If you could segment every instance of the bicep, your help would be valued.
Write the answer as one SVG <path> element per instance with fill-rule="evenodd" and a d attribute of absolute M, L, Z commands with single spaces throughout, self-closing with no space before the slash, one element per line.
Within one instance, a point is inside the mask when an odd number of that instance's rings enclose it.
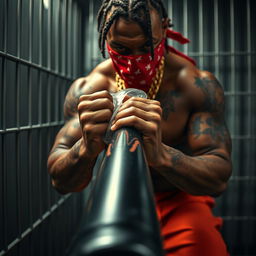
<path fill-rule="evenodd" d="M 64 107 L 64 114 L 65 120 L 68 120 L 78 115 L 77 107 L 78 105 L 80 96 L 84 95 L 85 94 L 91 94 L 97 91 L 104 90 L 108 89 L 108 78 L 103 74 L 99 72 L 97 68 L 91 73 L 91 74 L 86 77 L 80 78 L 74 81 L 67 93 L 65 98 Z"/>
<path fill-rule="evenodd" d="M 222 87 L 218 81 L 211 73 L 207 72 L 201 72 L 200 76 L 195 76 L 193 81 L 193 85 L 195 94 L 194 101 L 194 108 L 189 121 L 188 137 L 188 141 L 193 153 L 197 154 L 209 152 L 220 152 L 228 157 L 231 152 L 231 142 L 229 133 L 227 127 L 225 123 L 224 112 L 224 92 Z"/>
<path fill-rule="evenodd" d="M 188 136 L 188 144 L 192 154 L 192 155 L 211 154 L 209 153 L 217 154 L 221 154 L 224 158 L 229 158 L 231 150 L 231 142 L 229 133 L 227 128 L 223 119 L 217 118 L 214 114 L 207 112 L 197 112 L 191 116 L 189 123 Z"/>

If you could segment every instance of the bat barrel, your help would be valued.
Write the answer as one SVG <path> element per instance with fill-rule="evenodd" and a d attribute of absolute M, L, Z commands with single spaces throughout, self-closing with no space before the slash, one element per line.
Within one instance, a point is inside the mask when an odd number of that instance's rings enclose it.
<path fill-rule="evenodd" d="M 85 218 L 85 222 L 80 232 L 77 240 L 72 248 L 72 255 L 80 256 L 84 255 L 93 256 L 113 256 L 117 255 L 128 256 L 164 256 L 158 222 L 155 209 L 152 185 L 148 166 L 145 158 L 140 135 L 136 130 L 129 128 L 124 128 L 115 132 L 99 168 L 94 186 L 87 203 Z"/>

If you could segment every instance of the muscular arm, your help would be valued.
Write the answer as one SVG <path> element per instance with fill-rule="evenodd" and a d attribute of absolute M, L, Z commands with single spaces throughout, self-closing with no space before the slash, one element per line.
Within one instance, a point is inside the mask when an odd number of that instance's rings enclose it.
<path fill-rule="evenodd" d="M 52 179 L 52 183 L 55 188 L 61 193 L 76 192 L 81 191 L 89 183 L 91 179 L 93 166 L 96 158 L 91 158 L 85 155 L 85 148 L 83 140 L 81 133 L 79 121 L 77 117 L 74 117 L 69 120 L 59 132 L 56 138 L 55 142 L 48 159 L 48 169 Z"/>
<path fill-rule="evenodd" d="M 168 146 L 163 145 L 164 150 L 162 156 L 162 163 L 155 169 L 171 183 L 182 190 L 195 195 L 211 195 L 215 196 L 221 194 L 226 188 L 228 179 L 231 173 L 231 163 L 230 159 L 231 145 L 231 141 L 224 120 L 224 98 L 223 91 L 217 80 L 209 73 L 206 72 L 201 75 L 193 76 L 191 87 L 192 89 L 191 94 L 194 99 L 193 106 L 194 108 L 189 120 L 187 136 L 187 142 L 191 152 L 190 156 L 186 155 L 180 151 Z"/>
<path fill-rule="evenodd" d="M 105 76 L 101 74 L 96 70 L 88 77 L 79 79 L 74 82 L 70 88 L 67 94 L 64 105 L 65 124 L 56 137 L 54 144 L 48 159 L 48 171 L 51 176 L 53 186 L 61 193 L 76 192 L 80 191 L 87 186 L 91 179 L 94 165 L 98 154 L 104 147 L 101 137 L 108 125 L 108 120 L 112 114 L 111 100 L 107 91 L 100 91 L 107 87 L 107 81 Z"/>
<path fill-rule="evenodd" d="M 82 91 L 81 91 L 85 84 L 85 79 L 82 78 L 75 81 L 71 86 L 66 96 L 64 104 L 64 116 L 66 121 L 63 127 L 56 136 L 55 142 L 48 158 L 48 170 L 52 179 L 52 184 L 60 193 L 64 193 L 80 191 L 89 183 L 92 175 L 92 168 L 95 160 L 85 156 L 85 150 L 78 116 L 77 107 Z"/>

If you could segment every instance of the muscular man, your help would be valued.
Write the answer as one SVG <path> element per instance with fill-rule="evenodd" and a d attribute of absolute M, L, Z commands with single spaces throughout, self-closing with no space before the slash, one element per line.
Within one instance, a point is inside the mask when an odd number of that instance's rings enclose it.
<path fill-rule="evenodd" d="M 217 256 L 227 255 L 227 250 L 218 230 L 221 224 L 220 219 L 213 216 L 210 211 L 214 201 L 211 196 L 218 196 L 226 189 L 228 180 L 231 174 L 231 165 L 230 156 L 231 146 L 229 134 L 224 121 L 224 97 L 222 87 L 211 73 L 199 70 L 187 58 L 167 47 L 166 36 L 173 32 L 168 29 L 169 21 L 166 11 L 161 0 L 104 0 L 99 13 L 99 41 L 101 52 L 105 56 L 105 43 L 111 58 L 101 63 L 87 76 L 76 80 L 72 85 L 66 97 L 64 108 L 66 123 L 58 134 L 48 160 L 48 166 L 53 186 L 61 193 L 81 191 L 89 184 L 96 159 L 100 152 L 106 147 L 103 138 L 113 112 L 113 104 L 110 92 L 115 92 L 121 89 L 132 87 L 142 89 L 148 93 L 149 99 L 126 97 L 110 129 L 116 130 L 124 126 L 133 126 L 143 134 L 143 144 L 146 156 L 151 172 L 156 198 L 157 212 L 167 255 L 208 255 Z M 182 37 L 177 34 L 173 37 Z"/>

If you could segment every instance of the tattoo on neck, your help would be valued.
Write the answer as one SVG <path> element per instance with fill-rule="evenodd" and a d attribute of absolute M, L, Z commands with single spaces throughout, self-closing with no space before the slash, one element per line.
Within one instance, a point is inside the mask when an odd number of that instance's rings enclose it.
<path fill-rule="evenodd" d="M 181 97 L 181 93 L 176 91 L 171 90 L 173 91 L 163 92 L 159 92 L 156 99 L 161 103 L 161 106 L 163 111 L 163 115 L 162 115 L 164 120 L 167 120 L 170 113 L 171 112 L 175 112 L 176 110 L 177 103 L 177 99 Z"/>

